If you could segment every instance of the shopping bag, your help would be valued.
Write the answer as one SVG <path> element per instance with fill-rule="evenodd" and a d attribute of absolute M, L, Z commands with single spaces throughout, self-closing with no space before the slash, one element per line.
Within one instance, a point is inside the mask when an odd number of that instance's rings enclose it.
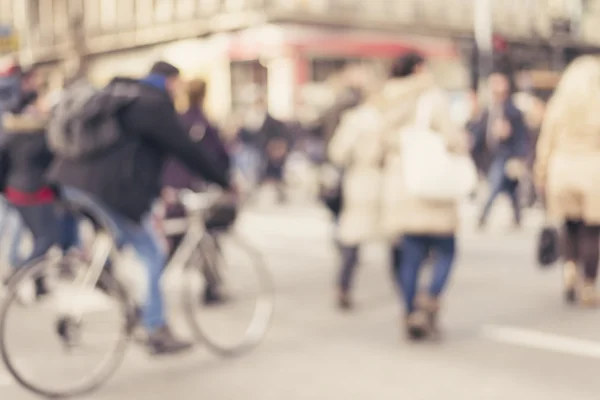
<path fill-rule="evenodd" d="M 430 94 L 423 94 L 419 100 L 417 106 L 417 114 L 414 125 L 401 131 L 402 161 L 403 175 L 405 182 L 406 190 L 413 196 L 424 199 L 440 201 L 448 201 L 457 200 L 469 196 L 477 186 L 477 170 L 469 155 L 455 154 L 449 151 L 443 136 L 431 129 L 431 122 L 433 111 L 433 100 Z"/>

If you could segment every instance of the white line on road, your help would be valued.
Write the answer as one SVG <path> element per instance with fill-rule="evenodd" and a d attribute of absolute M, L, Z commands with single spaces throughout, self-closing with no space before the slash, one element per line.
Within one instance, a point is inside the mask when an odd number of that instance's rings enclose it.
<path fill-rule="evenodd" d="M 538 331 L 504 326 L 488 325 L 483 327 L 482 331 L 482 335 L 487 338 L 494 341 L 533 349 L 542 350 L 569 355 L 596 359 L 600 359 L 600 342 L 546 333 Z"/>

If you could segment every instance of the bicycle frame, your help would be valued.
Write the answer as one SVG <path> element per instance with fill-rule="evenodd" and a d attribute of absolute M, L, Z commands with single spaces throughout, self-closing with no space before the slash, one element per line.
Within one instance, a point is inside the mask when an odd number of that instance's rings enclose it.
<path fill-rule="evenodd" d="M 216 244 L 213 237 L 208 233 L 204 223 L 203 214 L 204 206 L 194 211 L 187 207 L 189 215 L 168 223 L 175 224 L 181 227 L 172 231 L 171 235 L 176 234 L 184 234 L 184 238 L 173 256 L 165 267 L 166 270 L 176 265 L 187 266 L 193 258 L 196 252 L 200 247 L 205 276 L 209 272 L 213 272 L 211 276 L 216 277 L 216 266 L 211 258 L 205 255 L 216 249 Z M 74 286 L 80 288 L 70 306 L 68 314 L 80 322 L 83 315 L 81 296 L 94 290 L 109 260 L 113 260 L 117 269 L 123 255 L 122 251 L 116 245 L 115 241 L 107 232 L 99 231 L 94 239 L 91 252 L 92 258 L 87 268 L 79 270 L 75 279 Z M 114 272 L 118 275 L 118 271 Z"/>

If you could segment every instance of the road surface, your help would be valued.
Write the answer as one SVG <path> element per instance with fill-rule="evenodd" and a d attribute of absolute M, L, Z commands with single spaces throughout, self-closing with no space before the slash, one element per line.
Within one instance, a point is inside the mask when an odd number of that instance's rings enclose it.
<path fill-rule="evenodd" d="M 558 270 L 540 271 L 534 263 L 535 238 L 540 220 L 538 213 L 528 213 L 524 230 L 515 232 L 502 225 L 508 214 L 505 203 L 497 208 L 497 218 L 485 233 L 473 230 L 475 209 L 465 206 L 461 236 L 461 253 L 448 295 L 444 302 L 443 324 L 446 328 L 444 342 L 409 345 L 401 336 L 401 310 L 389 277 L 385 247 L 371 244 L 364 249 L 356 289 L 357 311 L 343 315 L 334 308 L 333 277 L 336 259 L 330 238 L 331 226 L 326 214 L 318 208 L 307 206 L 282 207 L 271 210 L 252 210 L 243 216 L 239 224 L 239 231 L 263 251 L 275 278 L 278 295 L 275 318 L 270 333 L 262 345 L 250 354 L 237 359 L 221 359 L 200 347 L 191 354 L 173 358 L 151 359 L 138 347 L 133 345 L 117 374 L 96 392 L 83 398 L 87 400 L 171 399 L 250 400 L 395 400 L 400 398 L 414 400 L 531 400 L 597 400 L 600 396 L 600 317 L 597 312 L 571 309 L 562 304 L 560 293 L 560 274 Z M 23 332 L 14 343 L 31 365 L 42 356 L 45 363 L 59 369 L 63 358 L 45 352 L 30 342 L 40 329 L 33 322 L 19 321 L 16 329 Z M 29 400 L 37 397 L 21 389 L 0 366 L 0 399 Z M 182 335 L 189 335 L 173 300 L 171 315 Z"/>

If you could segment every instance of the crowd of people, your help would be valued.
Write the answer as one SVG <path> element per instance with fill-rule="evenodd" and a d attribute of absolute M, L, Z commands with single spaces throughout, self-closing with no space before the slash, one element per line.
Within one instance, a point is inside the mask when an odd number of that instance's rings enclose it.
<path fill-rule="evenodd" d="M 203 110 L 206 82 L 199 80 L 187 81 L 188 110 L 178 115 L 173 100 L 182 87 L 179 70 L 167 62 L 157 62 L 143 79 L 117 78 L 100 90 L 79 79 L 65 88 L 58 102 L 50 102 L 41 89 L 38 72 L 14 67 L 0 76 L 0 112 L 2 116 L 2 144 L 0 148 L 0 182 L 4 198 L 2 217 L 16 211 L 23 225 L 14 230 L 10 262 L 15 270 L 44 255 L 52 246 L 87 257 L 79 236 L 77 219 L 60 205 L 62 187 L 73 187 L 85 193 L 104 208 L 119 231 L 118 246 L 131 246 L 148 271 L 148 299 L 141 311 L 152 353 L 173 353 L 188 349 L 192 345 L 174 336 L 167 323 L 159 282 L 166 262 L 182 240 L 180 236 L 171 238 L 169 253 L 162 250 L 152 212 L 158 198 L 166 204 L 166 217 L 179 217 L 185 212 L 177 197 L 178 189 L 202 190 L 207 181 L 221 186 L 235 203 L 241 194 L 232 170 L 239 169 L 256 185 L 274 182 L 280 202 L 286 200 L 283 171 L 292 149 L 302 149 L 316 165 L 332 167 L 338 177 L 321 186 L 320 198 L 334 216 L 340 265 L 336 289 L 336 303 L 344 310 L 352 309 L 352 286 L 362 244 L 383 240 L 389 245 L 392 275 L 405 310 L 404 329 L 410 340 L 439 336 L 438 315 L 456 258 L 460 202 L 476 188 L 470 177 L 470 168 L 488 181 L 489 193 L 480 215 L 479 228 L 485 228 L 496 197 L 505 192 L 511 201 L 516 229 L 522 221 L 519 187 L 525 184 L 522 178 L 533 168 L 537 190 L 550 218 L 564 225 L 565 298 L 590 306 L 597 304 L 596 287 L 600 240 L 600 179 L 593 168 L 600 159 L 600 119 L 594 111 L 597 101 L 593 85 L 600 76 L 600 64 L 595 58 L 581 57 L 568 68 L 547 107 L 539 135 L 516 104 L 510 77 L 498 70 L 487 79 L 491 95 L 486 104 L 473 107 L 472 118 L 462 127 L 452 117 L 447 97 L 421 55 L 408 52 L 393 63 L 388 80 L 375 90 L 351 75 L 332 106 L 308 124 L 289 125 L 269 115 L 264 93 L 254 97 L 234 140 L 225 140 L 217 127 L 210 122 Z M 409 151 L 408 132 L 429 138 L 432 148 L 439 141 L 444 159 L 456 170 L 446 171 L 427 148 L 419 155 L 430 167 L 418 169 L 407 161 L 416 159 Z M 32 233 L 34 249 L 25 260 L 17 257 L 24 227 Z M 419 292 L 420 271 L 430 261 L 433 272 L 427 291 Z M 450 188 L 424 188 L 426 179 L 439 179 L 442 173 Z M 216 288 L 207 285 L 203 301 L 209 303 L 222 301 Z M 36 295 L 46 295 L 45 281 L 36 280 Z M 5 229 L 6 217 L 0 224 Z"/>
<path fill-rule="evenodd" d="M 341 178 L 337 186 L 323 191 L 323 199 L 335 216 L 340 262 L 337 284 L 337 299 L 339 307 L 345 310 L 352 308 L 352 283 L 359 260 L 359 246 L 371 241 L 384 239 L 389 244 L 392 275 L 399 289 L 406 313 L 405 326 L 408 337 L 414 339 L 440 335 L 437 317 L 456 257 L 459 199 L 427 199 L 415 195 L 407 185 L 403 149 L 397 138 L 399 133 L 419 119 L 420 100 L 426 93 L 440 93 L 425 60 L 417 54 L 407 54 L 395 62 L 390 77 L 380 90 L 363 97 L 351 85 L 347 90 L 356 92 L 354 104 L 342 101 L 332 110 L 336 123 L 328 148 L 329 161 L 338 166 Z M 459 154 L 469 153 L 479 174 L 487 182 L 488 194 L 479 216 L 478 228 L 485 229 L 493 205 L 500 194 L 507 193 L 513 210 L 514 226 L 518 229 L 522 222 L 522 208 L 538 203 L 545 209 L 548 224 L 560 227 L 561 242 L 553 244 L 564 260 L 564 288 L 566 301 L 594 307 L 598 302 L 596 287 L 600 238 L 597 218 L 600 183 L 593 171 L 597 160 L 600 131 L 594 109 L 597 95 L 589 85 L 600 72 L 600 64 L 596 58 L 584 57 L 575 61 L 565 72 L 547 108 L 540 99 L 523 93 L 515 94 L 510 75 L 501 70 L 494 71 L 487 80 L 490 96 L 483 104 L 475 99 L 471 119 L 463 127 L 450 117 L 448 104 L 443 95 L 439 95 L 431 114 L 430 128 L 443 137 L 449 151 Z M 428 260 L 432 265 L 432 278 L 426 291 L 418 293 L 419 270 Z M 376 109 L 384 123 L 376 122 L 365 109 Z M 529 107 L 523 107 L 524 99 L 528 100 Z M 522 191 L 530 195 L 523 199 Z"/>

